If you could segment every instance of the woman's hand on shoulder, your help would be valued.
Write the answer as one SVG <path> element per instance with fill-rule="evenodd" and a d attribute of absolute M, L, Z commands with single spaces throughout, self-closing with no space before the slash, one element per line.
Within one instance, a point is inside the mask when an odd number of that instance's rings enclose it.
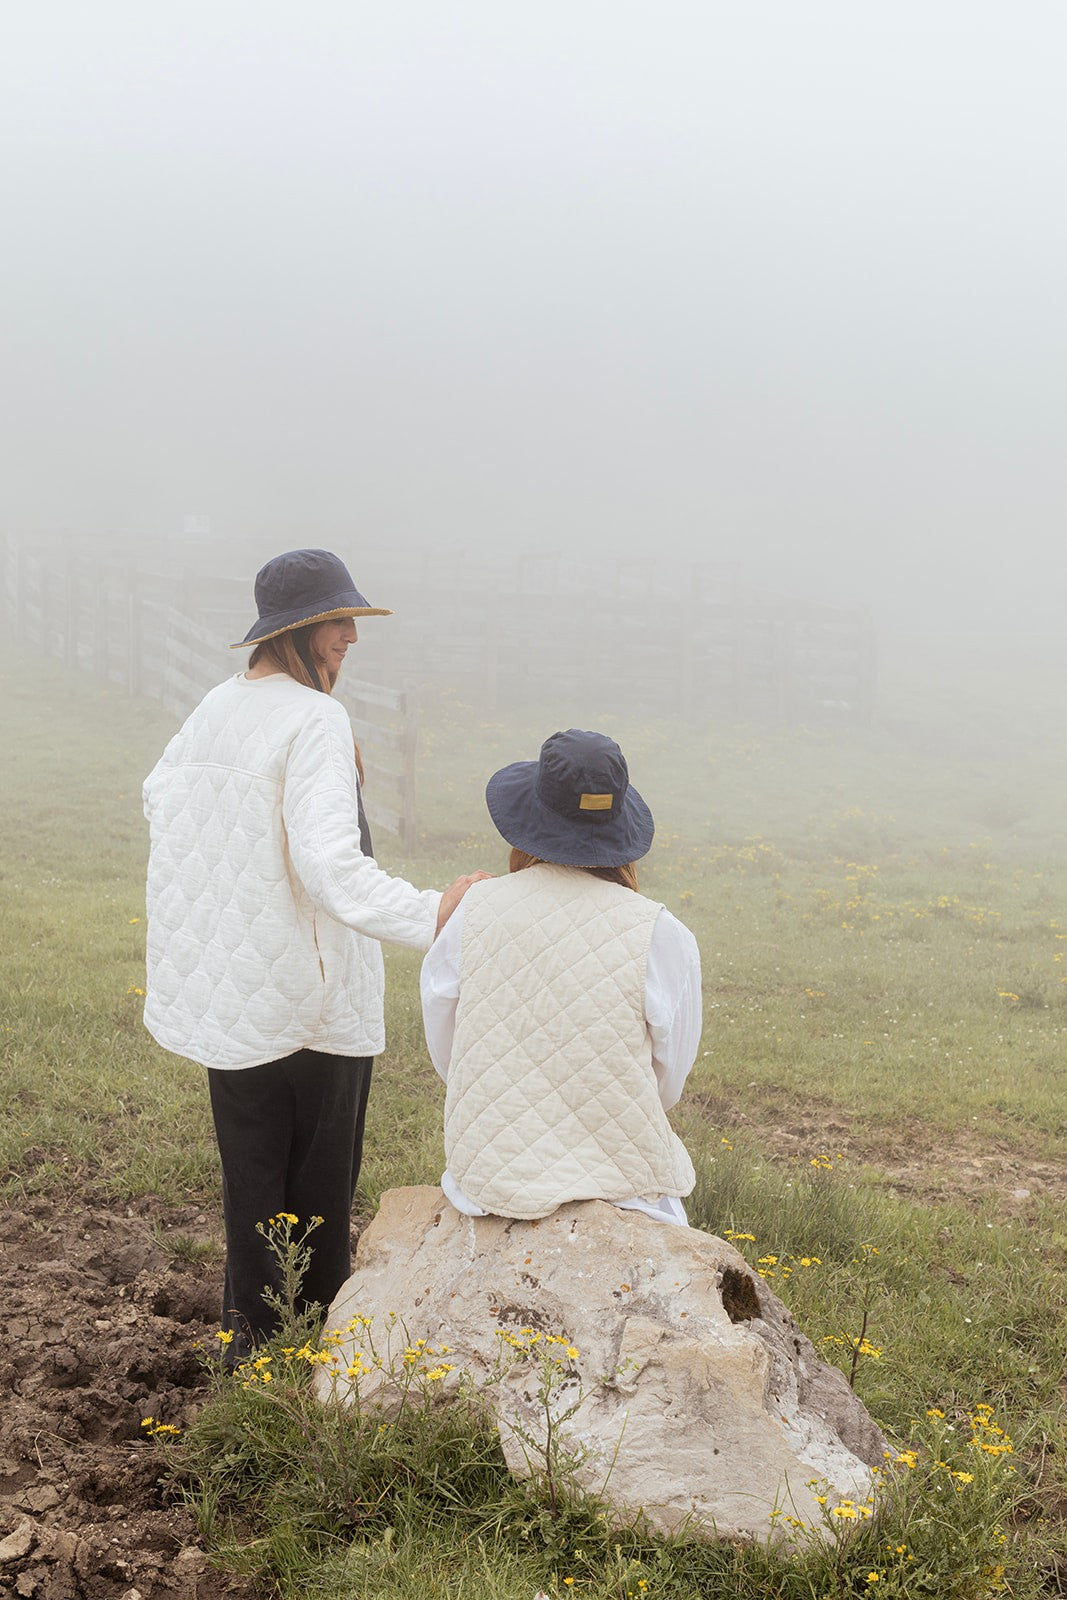
<path fill-rule="evenodd" d="M 457 878 L 442 894 L 435 933 L 439 934 L 471 885 L 479 881 L 487 880 L 495 875 L 482 871 L 477 871 Z"/>

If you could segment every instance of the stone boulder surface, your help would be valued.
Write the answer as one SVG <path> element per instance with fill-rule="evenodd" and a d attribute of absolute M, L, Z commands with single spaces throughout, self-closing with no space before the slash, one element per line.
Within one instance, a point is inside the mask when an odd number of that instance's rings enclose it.
<path fill-rule="evenodd" d="M 840 1500 L 867 1501 L 886 1445 L 879 1431 L 840 1373 L 822 1361 L 784 1307 L 728 1241 L 596 1201 L 566 1205 L 543 1221 L 473 1218 L 456 1213 L 436 1187 L 389 1190 L 359 1244 L 354 1272 L 330 1307 L 326 1325 L 334 1355 L 315 1375 L 321 1399 L 371 1401 L 386 1381 L 367 1356 L 369 1335 L 380 1354 L 391 1326 L 393 1355 L 434 1364 L 433 1393 L 454 1394 L 463 1378 L 480 1389 L 498 1428 L 510 1470 L 525 1477 L 536 1463 L 547 1429 L 535 1362 L 549 1334 L 566 1342 L 547 1346 L 560 1362 L 550 1400 L 562 1450 L 579 1454 L 576 1481 L 605 1500 L 622 1522 L 641 1512 L 653 1527 L 753 1540 L 794 1536 L 800 1523 L 818 1535 L 826 1529 L 826 1511 Z M 516 1355 L 504 1334 L 530 1348 L 530 1330 L 542 1335 L 531 1356 Z"/>

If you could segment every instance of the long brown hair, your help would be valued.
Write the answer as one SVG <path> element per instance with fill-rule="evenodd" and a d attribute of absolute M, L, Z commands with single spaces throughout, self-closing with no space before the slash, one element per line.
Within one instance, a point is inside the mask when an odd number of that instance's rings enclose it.
<path fill-rule="evenodd" d="M 249 662 L 250 667 L 265 659 L 277 669 L 307 687 L 329 694 L 336 683 L 336 674 L 331 677 L 320 670 L 311 653 L 310 640 L 314 625 L 306 625 L 282 633 L 261 642 L 253 649 Z M 361 785 L 365 782 L 365 773 L 358 742 L 353 731 L 353 742 L 356 766 Z"/>
<path fill-rule="evenodd" d="M 638 893 L 638 877 L 635 862 L 622 865 L 610 867 L 583 867 L 579 869 L 594 876 L 632 890 Z M 538 864 L 545 864 L 542 859 L 532 855 L 516 847 L 512 847 L 509 858 L 509 872 L 514 873 Z"/>

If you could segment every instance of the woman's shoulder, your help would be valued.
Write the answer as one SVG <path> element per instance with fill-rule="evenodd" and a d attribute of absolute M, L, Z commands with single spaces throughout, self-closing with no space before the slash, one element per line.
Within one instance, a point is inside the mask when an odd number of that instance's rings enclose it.
<path fill-rule="evenodd" d="M 653 932 L 654 943 L 666 954 L 670 953 L 699 961 L 699 945 L 692 931 L 678 918 L 663 905 L 659 905 Z"/>
<path fill-rule="evenodd" d="M 601 877 L 597 873 L 581 867 L 561 866 L 546 864 L 527 869 L 516 876 L 520 878 L 531 877 L 531 885 L 539 873 L 546 873 L 548 885 L 557 885 L 556 892 L 563 898 L 574 903 L 589 903 L 609 914 L 617 913 L 625 920 L 636 922 L 654 922 L 662 908 L 660 903 L 611 878 Z"/>
<path fill-rule="evenodd" d="M 351 720 L 347 709 L 332 696 L 300 683 L 286 674 L 275 674 L 258 682 L 271 685 L 270 695 L 263 700 L 265 706 L 269 703 L 273 711 L 290 726 L 312 738 L 342 733 L 348 742 L 352 738 Z"/>

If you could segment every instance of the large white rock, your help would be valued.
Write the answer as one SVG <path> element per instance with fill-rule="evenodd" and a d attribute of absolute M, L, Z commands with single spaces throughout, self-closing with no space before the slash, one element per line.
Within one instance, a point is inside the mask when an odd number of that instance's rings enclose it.
<path fill-rule="evenodd" d="M 423 1338 L 435 1354 L 422 1357 L 423 1370 L 448 1361 L 455 1370 L 432 1380 L 432 1391 L 453 1395 L 464 1376 L 480 1388 L 496 1422 L 510 1469 L 524 1477 L 535 1460 L 546 1435 L 535 1360 L 517 1355 L 499 1381 L 503 1331 L 536 1330 L 564 1337 L 580 1352 L 574 1360 L 558 1344 L 549 1347 L 564 1362 L 550 1404 L 557 1420 L 581 1397 L 576 1413 L 558 1424 L 561 1448 L 584 1456 L 576 1478 L 627 1520 L 640 1510 L 653 1526 L 758 1540 L 826 1530 L 826 1511 L 842 1498 L 864 1503 L 873 1492 L 872 1466 L 881 1465 L 886 1442 L 839 1372 L 823 1363 L 788 1312 L 729 1243 L 711 1234 L 664 1224 L 598 1201 L 567 1205 L 540 1222 L 464 1217 L 451 1208 L 438 1188 L 389 1190 L 359 1245 L 354 1272 L 330 1308 L 326 1326 L 336 1336 L 333 1361 L 316 1373 L 319 1397 L 351 1401 L 355 1382 L 362 1400 L 387 1400 L 381 1368 L 353 1379 L 345 1371 L 369 1363 L 368 1338 L 402 1365 L 404 1348 Z"/>

